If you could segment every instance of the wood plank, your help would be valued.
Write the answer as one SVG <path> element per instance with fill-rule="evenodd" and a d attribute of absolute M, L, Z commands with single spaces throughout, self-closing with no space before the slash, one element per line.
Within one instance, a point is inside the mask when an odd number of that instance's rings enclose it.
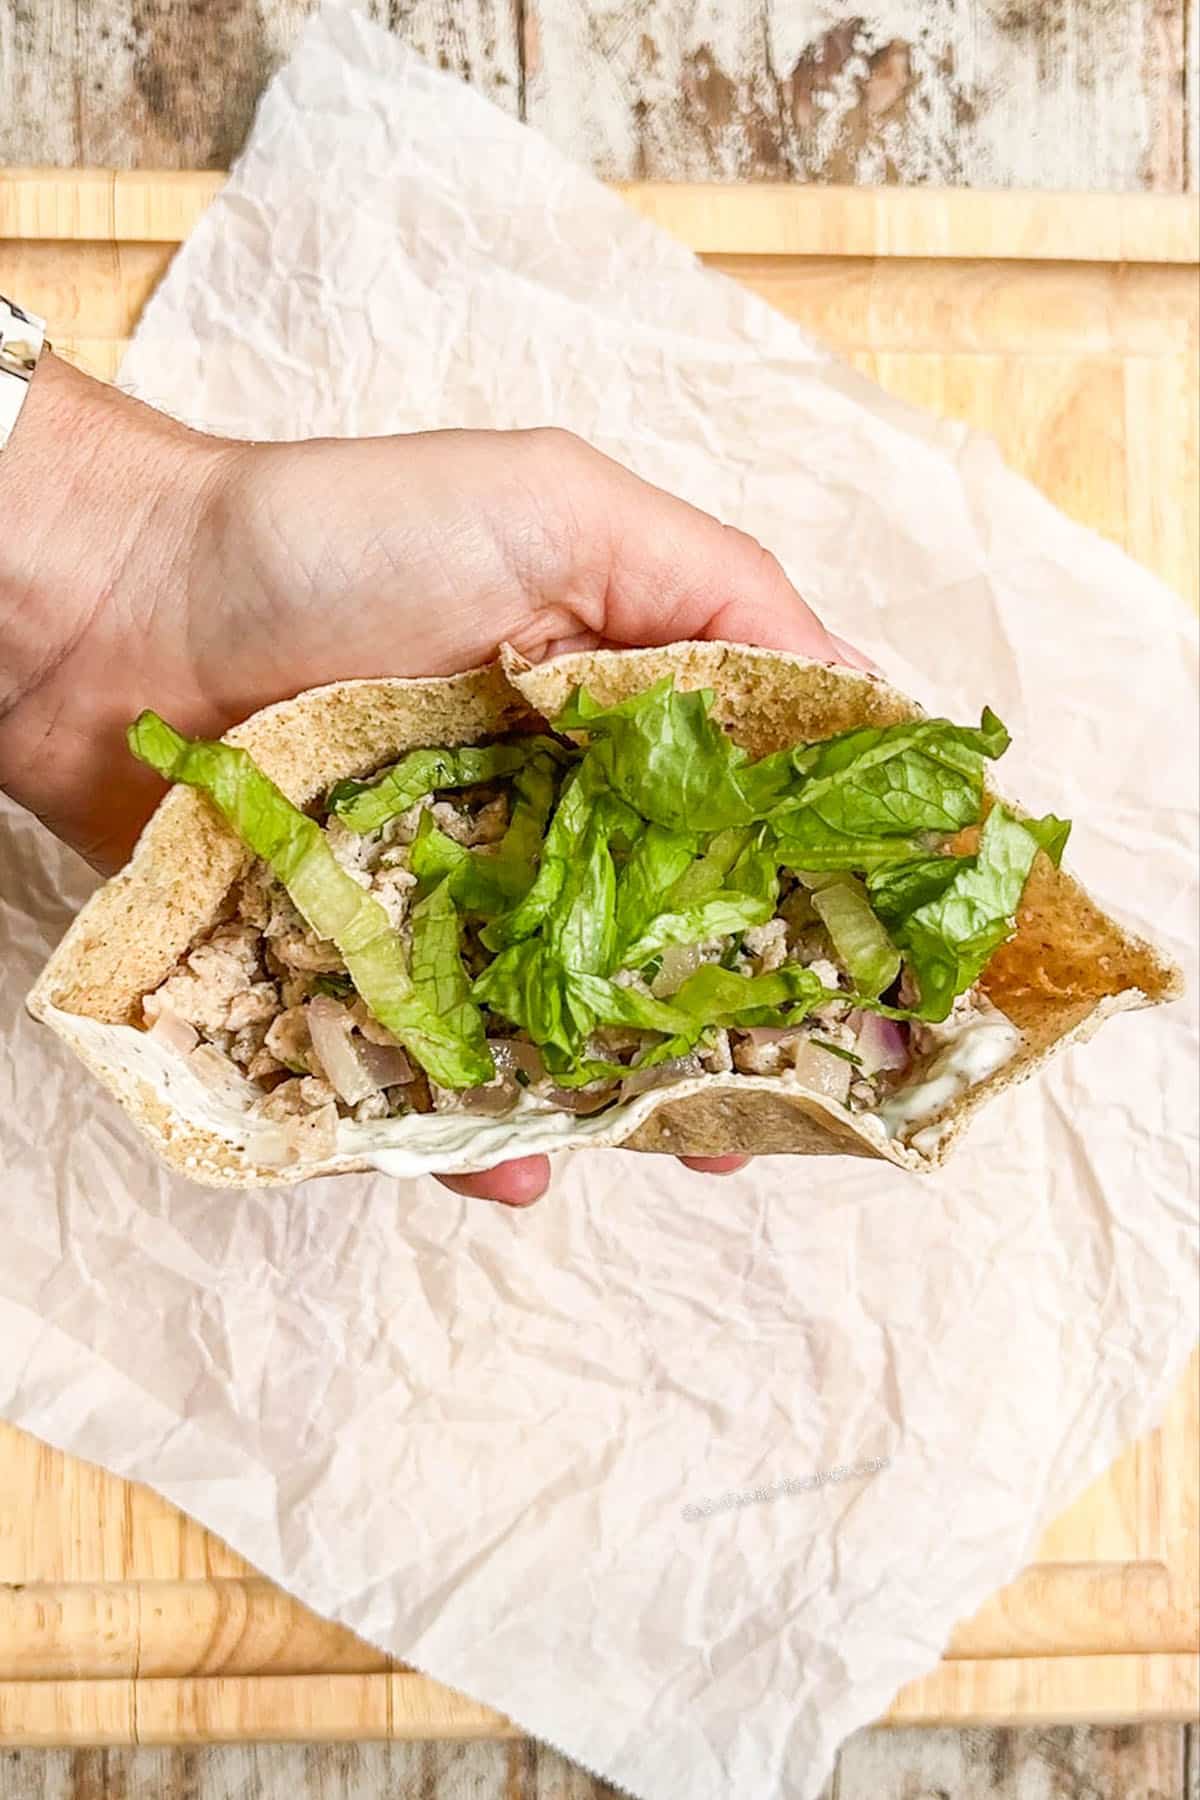
<path fill-rule="evenodd" d="M 617 1790 L 568 1762 L 547 1746 L 521 1741 L 510 1743 L 223 1746 L 207 1750 L 136 1749 L 16 1753 L 4 1762 L 4 1800 L 203 1800 L 293 1800 L 365 1800 L 374 1796 L 420 1796 L 422 1800 L 621 1800 Z M 914 1728 L 862 1731 L 847 1741 L 823 1800 L 1048 1800 L 1200 1800 L 1186 1757 L 1185 1734 L 1178 1726 L 1149 1726 L 1137 1728 L 1000 1729 L 968 1732 Z"/>
<path fill-rule="evenodd" d="M 316 0 L 221 0 L 219 5 L 175 4 L 166 0 L 37 0 L 37 4 L 5 9 L 0 20 L 0 161 L 140 167 L 226 168 L 242 147 L 261 91 L 290 51 Z M 369 0 L 363 10 L 395 31 L 418 53 L 449 70 L 509 112 L 518 111 L 521 79 L 515 9 L 501 0 Z"/>
<path fill-rule="evenodd" d="M 502 1715 L 415 1673 L 145 1680 L 0 1682 L 0 1744 L 12 1747 L 83 1744 L 360 1741 L 370 1739 L 493 1739 L 521 1735 Z M 1200 1680 L 1194 1654 L 1026 1658 L 948 1662 L 903 1688 L 884 1718 L 889 1725 L 990 1725 L 1032 1716 L 1044 1723 L 1114 1724 L 1139 1720 L 1191 1722 L 1200 1710 Z"/>
<path fill-rule="evenodd" d="M 1193 269 L 1181 266 L 875 257 L 711 256 L 703 260 L 839 348 L 916 353 L 983 352 L 1026 358 L 1048 352 L 1155 356 L 1195 351 L 1200 333 L 1200 297 Z M 126 338 L 175 251 L 167 242 L 42 240 L 0 240 L 0 271 L 5 282 L 54 323 L 56 333 Z"/>
<path fill-rule="evenodd" d="M 52 1745 L 130 1744 L 136 1741 L 134 1683 L 117 1680 L 85 1681 L 73 1680 L 57 1682 L 0 1682 L 0 1746 L 16 1748 Z"/>
<path fill-rule="evenodd" d="M 1116 1723 L 1149 1719 L 1187 1723 L 1200 1713 L 1200 1668 L 1194 1651 L 1176 1654 L 1024 1657 L 944 1661 L 930 1674 L 904 1686 L 885 1716 L 888 1723 L 977 1725 L 996 1724 L 1033 1716 L 1046 1723 Z"/>
<path fill-rule="evenodd" d="M 902 1729 L 890 1734 L 873 1729 L 856 1734 L 846 1741 L 840 1756 L 833 1800 L 969 1800 L 1099 1800 L 1183 1800 L 1184 1733 L 1180 1728 L 1160 1725 L 1137 1729 L 1070 1727 L 983 1731 Z"/>
<path fill-rule="evenodd" d="M 392 1660 L 345 1629 L 323 1620 L 261 1577 L 243 1579 L 52 1583 L 29 1582 L 0 1588 L 0 1682 L 224 1676 L 384 1673 L 396 1667 Z M 62 1458 L 63 1477 L 71 1466 Z"/>
<path fill-rule="evenodd" d="M 999 5 L 983 0 L 871 0 L 817 9 L 768 0 L 727 7 L 633 0 L 564 7 L 547 0 L 527 0 L 527 117 L 569 154 L 609 177 L 748 182 L 782 178 L 801 182 L 1132 190 L 1182 187 L 1185 173 L 1184 0 L 1124 0 L 1117 7 L 1084 0 Z"/>
<path fill-rule="evenodd" d="M 570 156 L 614 178 L 754 180 L 1179 191 L 1187 177 L 1186 0 L 1057 1 L 1052 7 L 978 0 L 866 0 L 812 9 L 777 0 L 698 6 L 691 0 L 521 0 L 366 0 L 365 10 L 415 49 L 516 115 L 526 116 Z M 292 46 L 316 0 L 222 0 L 219 7 L 133 0 L 42 0 L 6 10 L 0 61 L 0 162 L 225 167 L 243 144 L 259 93 Z"/>
<path fill-rule="evenodd" d="M 846 187 L 807 188 L 784 185 L 665 184 L 646 181 L 619 185 L 618 191 L 643 214 L 702 253 L 983 258 L 1006 260 L 1196 263 L 1200 258 L 1200 222 L 1195 205 L 1185 196 L 1042 193 L 1023 191 L 982 193 L 943 188 L 888 190 Z"/>
<path fill-rule="evenodd" d="M 504 1742 L 452 1742 L 297 1745 L 265 1744 L 179 1749 L 145 1748 L 11 1753 L 0 1765 L 0 1792 L 6 1800 L 296 1800 L 440 1800 L 624 1800 L 617 1790 L 570 1763 L 547 1746 L 520 1740 Z"/>
<path fill-rule="evenodd" d="M 945 189 L 879 191 L 837 187 L 802 189 L 777 183 L 745 188 L 718 185 L 635 182 L 615 186 L 627 203 L 702 254 L 726 256 L 889 257 L 1071 262 L 1196 264 L 1200 259 L 1200 215 L 1189 197 L 1177 195 L 1088 195 L 1017 192 L 978 194 Z M 97 169 L 63 171 L 17 167 L 0 170 L 0 238 L 180 243 L 222 184 L 220 172 L 144 172 L 128 175 Z"/>
<path fill-rule="evenodd" d="M 200 1679 L 0 1682 L 0 1745 L 14 1748 L 71 1745 L 194 1744 L 259 1741 L 312 1743 L 337 1741 L 506 1739 L 522 1735 L 503 1716 L 418 1674 L 321 1674 L 269 1677 L 219 1677 Z"/>

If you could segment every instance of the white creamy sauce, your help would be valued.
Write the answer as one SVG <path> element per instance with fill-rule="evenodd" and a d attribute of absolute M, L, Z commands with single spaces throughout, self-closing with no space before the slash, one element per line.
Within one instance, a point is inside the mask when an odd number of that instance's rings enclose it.
<path fill-rule="evenodd" d="M 859 1114 L 859 1121 L 877 1120 L 886 1137 L 909 1143 L 923 1154 L 932 1154 L 951 1126 L 939 1117 L 963 1092 L 983 1081 L 1010 1060 L 1023 1042 L 1022 1034 L 999 1009 L 987 1008 L 970 1019 L 929 1065 L 921 1079 L 890 1094 L 872 1113 Z M 912 1129 L 928 1119 L 937 1121 L 919 1132 Z"/>
<path fill-rule="evenodd" d="M 497 1118 L 464 1110 L 407 1115 L 378 1121 L 339 1120 L 336 1155 L 327 1168 L 365 1162 L 388 1175 L 403 1177 L 474 1170 L 510 1156 L 550 1152 L 625 1135 L 652 1112 L 663 1091 L 651 1089 L 619 1107 L 586 1117 L 560 1111 L 524 1092 L 510 1113 Z M 188 1061 L 134 1026 L 108 1024 L 51 1008 L 56 1028 L 109 1065 L 148 1084 L 182 1121 L 213 1134 L 245 1152 L 253 1161 L 286 1169 L 286 1139 L 278 1124 L 250 1116 L 248 1108 L 260 1091 L 234 1074 L 227 1096 L 200 1080 Z M 710 1077 L 700 1077 L 671 1091 L 701 1087 Z"/>
<path fill-rule="evenodd" d="M 530 1155 L 622 1139 L 647 1117 L 665 1095 L 662 1089 L 650 1089 L 615 1108 L 586 1117 L 560 1111 L 524 1092 L 508 1115 L 491 1117 L 466 1110 L 416 1114 L 370 1122 L 339 1120 L 336 1154 L 328 1169 L 364 1162 L 391 1177 L 474 1170 L 513 1155 Z M 260 1164 L 287 1166 L 287 1139 L 278 1124 L 251 1116 L 248 1110 L 259 1091 L 234 1073 L 224 1093 L 202 1081 L 186 1059 L 135 1027 L 109 1024 L 53 1009 L 56 1028 L 111 1066 L 148 1084 L 182 1121 L 216 1135 Z M 908 1142 L 923 1154 L 932 1154 L 951 1125 L 939 1116 L 962 1092 L 984 1080 L 1012 1057 L 1022 1042 L 1021 1032 L 998 1010 L 990 1009 L 972 1019 L 934 1059 L 921 1080 L 894 1093 L 875 1110 L 849 1116 L 872 1137 Z M 700 1091 L 715 1078 L 700 1075 L 669 1090 L 674 1095 Z M 741 1076 L 738 1083 L 767 1090 L 779 1087 L 779 1079 Z"/>

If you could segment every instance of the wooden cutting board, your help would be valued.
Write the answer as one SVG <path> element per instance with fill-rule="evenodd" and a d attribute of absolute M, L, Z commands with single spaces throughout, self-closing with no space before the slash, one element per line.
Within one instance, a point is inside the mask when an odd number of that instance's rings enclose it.
<path fill-rule="evenodd" d="M 1200 222 L 1189 199 L 898 190 L 631 186 L 628 200 L 832 345 L 893 393 L 991 432 L 1011 462 L 1070 513 L 1117 541 L 1195 603 L 1197 592 L 1197 364 Z M 398 1665 L 297 1605 L 161 1499 L 0 1426 L 0 1745 L 515 1735 L 500 1716 Z M 1200 1706 L 1196 1653 L 1200 1604 L 1200 1412 L 1195 1362 L 1158 1430 L 1133 1447 L 1045 1535 L 1030 1569 L 959 1628 L 938 1669 L 902 1691 L 888 1717 L 899 1724 L 1191 1718 Z M 0 288 L 47 316 L 57 348 L 110 378 L 142 305 L 221 177 L 90 171 L 0 171 Z"/>

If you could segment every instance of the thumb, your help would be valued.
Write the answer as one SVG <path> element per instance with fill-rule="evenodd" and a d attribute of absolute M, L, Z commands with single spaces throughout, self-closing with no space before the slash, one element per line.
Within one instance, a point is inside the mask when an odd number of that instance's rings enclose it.
<path fill-rule="evenodd" d="M 649 646 L 687 639 L 719 639 L 800 653 L 826 662 L 847 662 L 868 670 L 874 666 L 851 645 L 830 633 L 788 579 L 777 559 L 752 537 L 640 478 L 594 450 L 597 522 L 607 534 L 609 571 L 601 636 L 610 643 Z"/>

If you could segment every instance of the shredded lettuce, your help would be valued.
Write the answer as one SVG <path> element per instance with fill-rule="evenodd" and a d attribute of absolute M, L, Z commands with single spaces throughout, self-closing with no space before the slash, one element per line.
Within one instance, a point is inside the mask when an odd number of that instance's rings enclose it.
<path fill-rule="evenodd" d="M 360 833 L 375 831 L 427 795 L 495 780 L 520 770 L 537 756 L 564 759 L 568 752 L 552 738 L 531 736 L 504 743 L 448 749 L 415 749 L 383 773 L 368 780 L 347 780 L 336 783 L 329 793 L 329 807 L 350 829 Z"/>
<path fill-rule="evenodd" d="M 825 926 L 837 954 L 849 973 L 856 991 L 876 999 L 896 978 L 900 971 L 900 953 L 872 909 L 865 889 L 855 877 L 845 874 L 823 877 L 812 897 L 813 908 Z"/>
<path fill-rule="evenodd" d="M 783 1005 L 800 1006 L 802 1015 L 834 999 L 849 996 L 831 993 L 811 969 L 794 964 L 785 965 L 775 972 L 745 976 L 707 963 L 687 979 L 671 999 L 671 1007 L 688 1015 L 697 1025 L 731 1026 L 778 1022 L 771 1015 Z"/>
<path fill-rule="evenodd" d="M 1062 849 L 1062 822 L 1052 817 L 1023 823 L 1000 805 L 994 805 L 985 820 L 975 855 L 940 859 L 951 866 L 951 876 L 934 891 L 928 860 L 906 885 L 894 881 L 890 889 L 875 889 L 872 896 L 914 976 L 920 994 L 916 1016 L 934 1022 L 947 1018 L 956 998 L 978 979 L 991 956 L 1015 931 L 1017 909 L 1036 854 L 1042 848 Z"/>
<path fill-rule="evenodd" d="M 482 1014 L 471 997 L 470 984 L 460 955 L 460 921 L 448 881 L 443 881 L 412 910 L 411 974 L 415 993 L 426 1019 L 436 1021 L 436 1030 L 414 1025 L 409 1027 L 405 1042 L 425 1068 L 434 1074 L 442 1045 L 448 1037 L 459 1047 L 460 1055 L 449 1086 L 471 1086 L 491 1079 L 495 1071 Z"/>
<path fill-rule="evenodd" d="M 698 834 L 676 830 L 652 823 L 639 836 L 619 874 L 617 889 L 617 937 L 622 947 L 632 943 L 667 904 L 685 873 L 693 864 L 700 841 Z"/>
<path fill-rule="evenodd" d="M 991 709 L 984 709 L 979 728 L 959 726 L 940 718 L 906 721 L 887 727 L 862 727 L 763 760 L 747 773 L 744 782 L 758 806 L 780 816 L 793 810 L 812 811 L 831 832 L 863 836 L 903 834 L 915 831 L 951 832 L 978 818 L 984 760 L 1002 756 L 1011 739 Z"/>
<path fill-rule="evenodd" d="M 483 1008 L 529 1034 L 556 1079 L 568 1085 L 629 1073 L 626 1064 L 597 1057 L 592 1035 L 609 1025 L 646 1033 L 635 1066 L 645 1068 L 692 1051 L 721 1027 L 796 1023 L 836 999 L 899 1018 L 943 1019 L 1012 931 L 1026 879 L 1039 849 L 1058 862 L 1070 827 L 1053 816 L 1025 822 L 993 804 L 972 854 L 947 854 L 945 844 L 984 817 L 984 766 L 1007 748 L 1009 734 L 990 710 L 974 728 L 935 718 L 857 729 L 751 761 L 713 717 L 711 691 L 679 692 L 669 678 L 609 708 L 578 688 L 553 724 L 586 740 L 575 748 L 535 735 L 489 745 L 414 750 L 377 777 L 336 784 L 327 799 L 332 812 L 355 832 L 375 830 L 428 795 L 496 780 L 508 783 L 510 820 L 498 845 L 460 846 L 424 812 L 407 856 L 418 881 L 409 952 L 381 906 L 335 859 L 320 825 L 293 806 L 239 748 L 185 740 L 151 713 L 130 729 L 131 748 L 161 773 L 207 792 L 252 852 L 266 860 L 314 931 L 338 945 L 355 990 L 440 1086 L 475 1086 L 493 1076 Z M 791 962 L 771 974 L 743 975 L 735 967 L 743 933 L 777 913 L 781 871 L 797 874 L 852 986 L 832 993 L 811 970 Z M 725 947 L 665 1001 L 614 978 L 628 970 L 654 971 L 666 949 L 711 941 Z M 459 945 L 465 916 L 492 958 L 472 982 Z M 884 1002 L 903 965 L 920 997 L 910 1008 Z"/>
<path fill-rule="evenodd" d="M 724 892 L 679 911 L 659 914 L 625 951 L 626 966 L 638 968 L 668 946 L 698 944 L 764 923 L 774 914 L 772 901 L 747 894 Z"/>
<path fill-rule="evenodd" d="M 518 905 L 492 923 L 483 934 L 484 945 L 494 952 L 534 935 L 542 927 L 559 900 L 574 861 L 578 858 L 591 817 L 593 805 L 604 784 L 597 780 L 596 772 L 586 760 L 564 786 L 542 845 L 535 879 Z"/>
<path fill-rule="evenodd" d="M 464 847 L 434 825 L 431 814 L 424 812 L 409 852 L 409 866 L 421 884 L 422 894 L 429 892 L 437 883 L 446 880 L 456 905 L 464 914 L 490 919 L 516 902 L 527 888 L 533 873 L 531 866 Z"/>
<path fill-rule="evenodd" d="M 747 757 L 710 717 L 712 690 L 678 691 L 669 676 L 639 694 L 609 708 L 597 704 L 584 688 L 578 688 L 554 722 L 557 731 L 588 733 L 589 756 L 606 782 L 646 820 L 679 831 L 716 831 L 732 825 L 752 823 L 754 814 L 739 782 Z"/>
<path fill-rule="evenodd" d="M 320 826 L 292 804 L 243 749 L 221 742 L 189 741 L 153 712 L 144 712 L 129 730 L 128 743 L 134 754 L 168 780 L 184 783 L 208 794 L 246 847 L 266 862 L 312 930 L 338 948 L 356 990 L 375 1018 L 405 1044 L 439 1084 L 457 1088 L 489 1081 L 495 1071 L 478 1016 L 456 1004 L 446 1017 L 433 1002 L 439 978 L 447 975 L 444 924 L 423 948 L 420 980 L 409 970 L 402 941 L 379 902 L 363 889 L 337 861 Z M 414 959 L 417 933 L 414 920 Z"/>

